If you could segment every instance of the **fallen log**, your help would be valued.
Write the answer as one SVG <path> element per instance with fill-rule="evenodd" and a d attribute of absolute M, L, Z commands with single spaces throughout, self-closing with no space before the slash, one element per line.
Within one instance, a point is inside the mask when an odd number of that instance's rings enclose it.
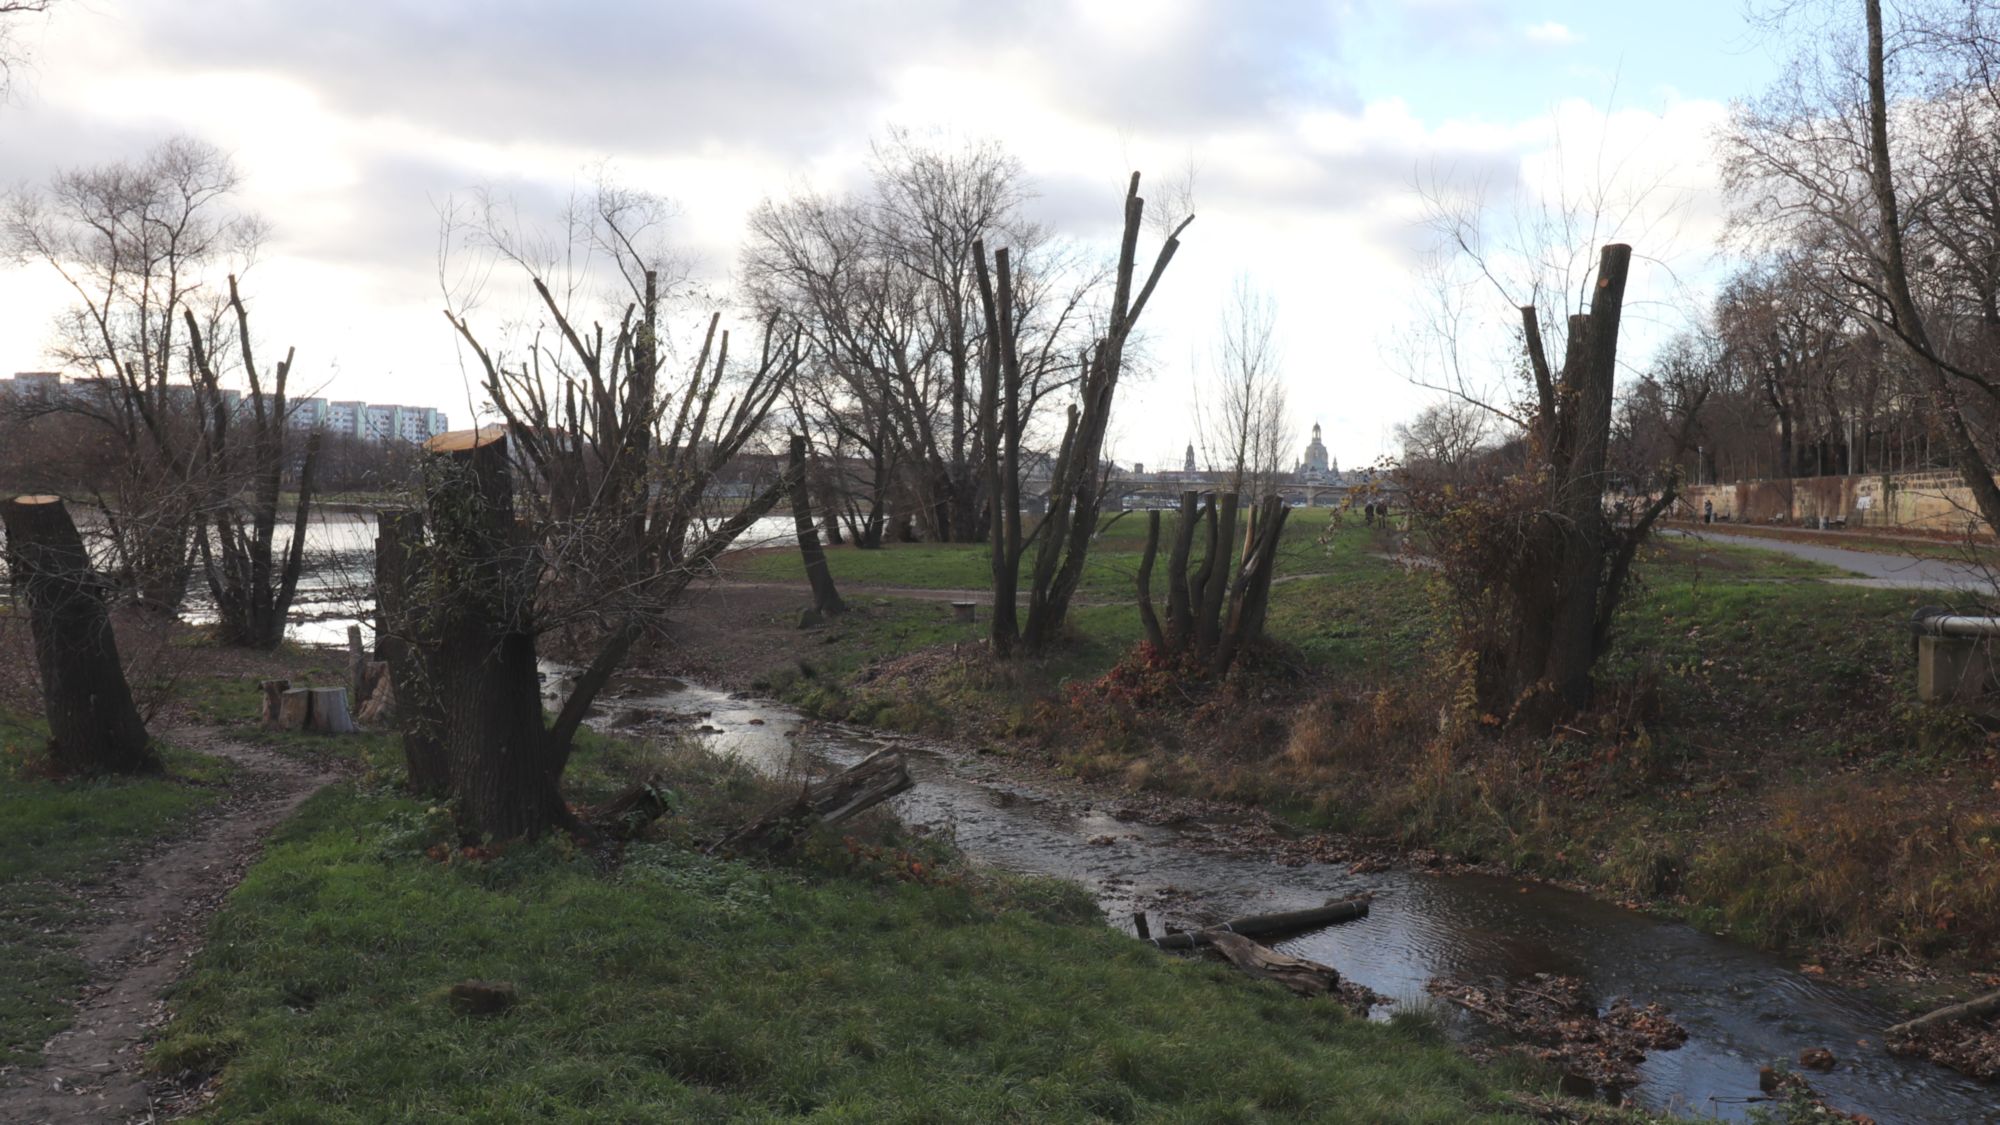
<path fill-rule="evenodd" d="M 1888 1028 L 1884 1034 L 1888 1037 L 1906 1036 L 1930 1027 L 1967 1021 L 2000 1013 L 2000 992 L 1993 992 L 1966 1002 L 1942 1008 Z"/>
<path fill-rule="evenodd" d="M 1362 895 L 1352 898 L 1330 902 L 1320 907 L 1304 910 L 1239 917 L 1203 930 L 1169 934 L 1151 940 L 1158 948 L 1184 950 L 1212 943 L 1214 933 L 1228 933 L 1254 938 L 1274 937 L 1323 927 L 1364 917 L 1368 914 L 1372 896 Z"/>
<path fill-rule="evenodd" d="M 743 850 L 750 848 L 778 850 L 788 846 L 809 823 L 838 824 L 913 787 L 904 756 L 899 752 L 885 749 L 876 752 L 857 764 L 822 781 L 805 785 L 797 797 L 767 811 L 708 848 L 710 854 L 724 849 Z"/>
<path fill-rule="evenodd" d="M 1299 996 L 1310 997 L 1329 994 L 1337 989 L 1340 983 L 1339 973 L 1330 966 L 1280 953 L 1240 935 L 1224 931 L 1205 931 L 1210 945 L 1240 969 L 1254 977 L 1275 982 Z"/>

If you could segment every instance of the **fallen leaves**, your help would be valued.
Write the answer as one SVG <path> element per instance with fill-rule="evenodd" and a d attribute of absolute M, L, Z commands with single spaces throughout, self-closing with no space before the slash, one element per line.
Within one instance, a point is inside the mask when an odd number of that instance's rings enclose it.
<path fill-rule="evenodd" d="M 1634 1006 L 1629 999 L 1620 998 L 1600 1012 L 1585 983 L 1578 978 L 1538 973 L 1528 980 L 1498 985 L 1436 979 L 1427 984 L 1427 991 L 1457 1004 L 1521 1042 L 1511 1049 L 1559 1067 L 1565 1073 L 1607 1090 L 1622 1090 L 1638 1083 L 1637 1067 L 1650 1051 L 1675 1049 L 1685 1043 L 1688 1033 L 1657 1004 Z"/>

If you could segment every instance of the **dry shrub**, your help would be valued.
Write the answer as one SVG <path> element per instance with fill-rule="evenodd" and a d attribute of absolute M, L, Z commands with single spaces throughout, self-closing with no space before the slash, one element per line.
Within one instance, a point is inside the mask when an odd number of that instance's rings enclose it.
<path fill-rule="evenodd" d="M 1719 836 L 1695 854 L 1688 877 L 1688 892 L 1698 900 L 1719 903 L 1722 917 L 1733 927 L 1770 943 L 1833 936 L 1859 947 L 1891 942 L 1929 953 L 1960 947 L 1982 955 L 2000 946 L 2000 812 L 1989 794 L 1967 798 L 1932 785 L 1911 785 L 1879 777 L 1867 781 L 1843 776 L 1773 792 L 1765 801 L 1767 816 Z"/>

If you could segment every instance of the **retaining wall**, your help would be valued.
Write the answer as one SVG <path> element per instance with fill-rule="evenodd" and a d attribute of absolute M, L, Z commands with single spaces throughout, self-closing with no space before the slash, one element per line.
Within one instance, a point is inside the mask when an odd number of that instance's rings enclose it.
<path fill-rule="evenodd" d="M 1685 491 L 1680 517 L 1700 519 L 1705 500 L 1713 503 L 1716 516 L 1740 523 L 1811 525 L 1823 520 L 1844 520 L 1849 527 L 1880 527 L 1957 536 L 1987 530 L 1957 472 L 1929 471 L 1913 473 L 1818 477 L 1689 486 Z"/>

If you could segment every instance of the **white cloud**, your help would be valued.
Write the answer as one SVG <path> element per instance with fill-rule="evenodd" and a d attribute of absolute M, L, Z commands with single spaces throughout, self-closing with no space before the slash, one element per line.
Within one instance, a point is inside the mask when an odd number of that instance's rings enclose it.
<path fill-rule="evenodd" d="M 1544 46 L 1572 46 L 1582 42 L 1582 37 L 1564 24 L 1552 20 L 1529 26 L 1525 31 L 1525 37 L 1529 42 Z"/>
<path fill-rule="evenodd" d="M 1427 120 L 1393 97 L 1361 98 L 1337 76 L 1342 7 L 1182 0 L 1132 39 L 1115 11 L 1097 6 L 1001 5 L 1026 14 L 1012 23 L 967 0 L 909 25 L 899 4 L 801 18 L 777 5 L 691 3 L 712 20 L 634 0 L 589 0 L 603 17 L 544 22 L 529 1 L 409 7 L 383 2 L 227 0 L 226 43 L 172 34 L 166 0 L 102 0 L 51 24 L 33 100 L 0 111 L 11 141 L 0 149 L 0 182 L 41 181 L 57 168 L 138 154 L 151 141 L 184 129 L 232 150 L 247 175 L 243 203 L 272 220 L 276 238 L 258 272 L 259 327 L 347 397 L 436 404 L 461 414 L 466 399 L 454 340 L 438 313 L 435 202 L 488 183 L 549 214 L 607 157 L 623 181 L 679 200 L 675 236 L 701 264 L 708 285 L 726 286 L 749 209 L 804 182 L 836 191 L 861 179 L 869 140 L 891 123 L 995 137 L 1011 147 L 1043 190 L 1036 216 L 1074 237 L 1103 240 L 1114 234 L 1125 174 L 1137 167 L 1154 183 L 1192 157 L 1200 168 L 1197 221 L 1147 317 L 1158 368 L 1144 394 L 1146 423 L 1123 431 L 1121 458 L 1176 461 L 1190 430 L 1191 356 L 1205 355 L 1231 278 L 1245 270 L 1275 295 L 1300 439 L 1316 419 L 1343 464 L 1365 463 L 1387 447 L 1388 430 L 1424 398 L 1384 361 L 1376 342 L 1411 317 L 1414 263 L 1425 236 L 1411 187 L 1420 169 L 1443 169 L 1507 190 L 1560 178 L 1547 156 L 1558 133 L 1595 137 L 1586 111 L 1566 104 L 1561 129 L 1543 117 L 1495 121 L 1477 103 L 1450 117 Z M 0 372 L 41 366 L 42 326 L 61 298 L 28 271 L 0 271 L 10 330 L 0 334 Z M 1620 110 L 1615 136 L 1647 137 L 1650 156 L 1701 161 L 1709 112 L 1689 102 L 1660 111 Z M 1609 175 L 1660 176 L 1656 162 L 1621 153 Z M 1488 6 L 1452 0 L 1450 21 L 1464 26 Z M 645 34 L 599 35 L 629 20 Z M 1576 148 L 1562 173 L 1589 164 Z"/>

